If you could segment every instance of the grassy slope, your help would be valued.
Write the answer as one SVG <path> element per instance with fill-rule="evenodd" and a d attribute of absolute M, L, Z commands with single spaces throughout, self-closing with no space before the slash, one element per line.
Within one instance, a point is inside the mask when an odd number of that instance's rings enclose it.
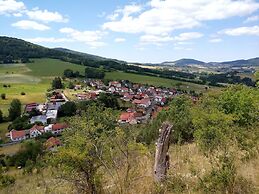
<path fill-rule="evenodd" d="M 45 59 L 34 59 L 34 63 L 22 64 L 16 64 L 0 65 L 0 83 L 11 84 L 11 88 L 6 88 L 0 87 L 0 94 L 5 92 L 7 96 L 7 100 L 0 100 L 0 108 L 4 113 L 6 115 L 10 103 L 12 99 L 17 98 L 21 100 L 23 104 L 34 102 L 44 102 L 45 98 L 45 91 L 50 87 L 51 79 L 55 76 L 62 76 L 65 69 L 71 69 L 74 71 L 78 71 L 83 75 L 85 67 L 78 65 L 54 59 Z M 115 71 L 113 72 L 107 72 L 105 78 L 110 79 L 126 79 L 134 82 L 159 86 L 171 87 L 175 87 L 177 83 L 183 83 L 180 87 L 181 89 L 188 90 L 204 91 L 205 86 L 186 82 L 182 82 L 174 80 L 156 77 L 140 75 Z M 24 91 L 26 94 L 24 97 L 19 94 Z"/>
<path fill-rule="evenodd" d="M 47 77 L 52 76 L 50 77 L 57 76 L 62 76 L 65 69 L 71 69 L 75 71 L 79 71 L 82 74 L 84 74 L 85 67 L 83 66 L 78 65 L 66 62 L 61 61 L 56 59 L 33 59 L 34 63 L 30 63 L 26 64 L 29 69 L 31 69 L 31 71 L 26 73 L 29 75 L 38 76 L 44 77 L 45 76 Z"/>
<path fill-rule="evenodd" d="M 150 76 L 140 75 L 131 73 L 117 72 L 107 72 L 105 78 L 108 79 L 127 80 L 138 83 L 154 85 L 155 86 L 173 87 L 175 87 L 177 83 L 181 83 L 183 84 L 179 87 L 182 89 L 189 90 L 204 91 L 206 86 L 197 84 L 192 83 L 179 81 L 175 80 L 162 78 Z"/>

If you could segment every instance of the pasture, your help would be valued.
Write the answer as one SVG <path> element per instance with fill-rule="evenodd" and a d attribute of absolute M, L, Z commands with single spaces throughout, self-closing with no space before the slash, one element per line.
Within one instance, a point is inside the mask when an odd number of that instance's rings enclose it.
<path fill-rule="evenodd" d="M 85 68 L 86 67 L 75 64 L 55 59 L 43 58 L 45 59 L 33 59 L 34 63 L 27 63 L 26 65 L 30 70 L 30 71 L 25 73 L 28 75 L 44 77 L 49 77 L 62 76 L 65 69 L 70 69 L 74 71 L 79 71 L 84 76 Z"/>

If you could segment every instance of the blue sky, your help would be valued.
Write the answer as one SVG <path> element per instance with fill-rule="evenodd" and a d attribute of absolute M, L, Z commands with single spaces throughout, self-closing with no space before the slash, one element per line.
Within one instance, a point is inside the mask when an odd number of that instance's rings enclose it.
<path fill-rule="evenodd" d="M 259 1 L 253 0 L 143 0 L 128 1 L 126 0 L 75 0 L 71 1 L 67 0 L 0 0 L 0 35 L 22 38 L 31 42 L 52 48 L 55 47 L 63 47 L 79 51 L 98 55 L 111 58 L 115 58 L 132 62 L 160 62 L 185 58 L 193 58 L 206 61 L 222 61 L 256 57 L 259 57 Z"/>

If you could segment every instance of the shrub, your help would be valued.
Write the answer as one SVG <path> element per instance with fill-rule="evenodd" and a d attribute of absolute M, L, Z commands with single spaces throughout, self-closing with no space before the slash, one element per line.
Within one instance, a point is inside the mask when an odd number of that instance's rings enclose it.
<path fill-rule="evenodd" d="M 26 93 L 25 92 L 21 92 L 21 95 L 26 95 Z"/>
<path fill-rule="evenodd" d="M 5 100 L 6 98 L 6 94 L 4 93 L 1 94 L 1 99 Z"/>
<path fill-rule="evenodd" d="M 6 187 L 10 185 L 15 183 L 15 178 L 11 176 L 7 175 L 0 175 L 0 189 L 2 187 Z"/>

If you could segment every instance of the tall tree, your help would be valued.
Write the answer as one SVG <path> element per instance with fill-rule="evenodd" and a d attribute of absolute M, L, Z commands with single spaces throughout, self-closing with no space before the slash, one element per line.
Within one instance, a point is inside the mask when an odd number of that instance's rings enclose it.
<path fill-rule="evenodd" d="M 52 88 L 55 89 L 62 89 L 63 88 L 63 84 L 61 78 L 59 77 L 55 77 L 53 81 L 52 82 Z"/>
<path fill-rule="evenodd" d="M 9 112 L 9 119 L 12 121 L 19 117 L 21 114 L 21 104 L 20 100 L 16 99 L 12 100 L 12 101 L 10 105 Z"/>

